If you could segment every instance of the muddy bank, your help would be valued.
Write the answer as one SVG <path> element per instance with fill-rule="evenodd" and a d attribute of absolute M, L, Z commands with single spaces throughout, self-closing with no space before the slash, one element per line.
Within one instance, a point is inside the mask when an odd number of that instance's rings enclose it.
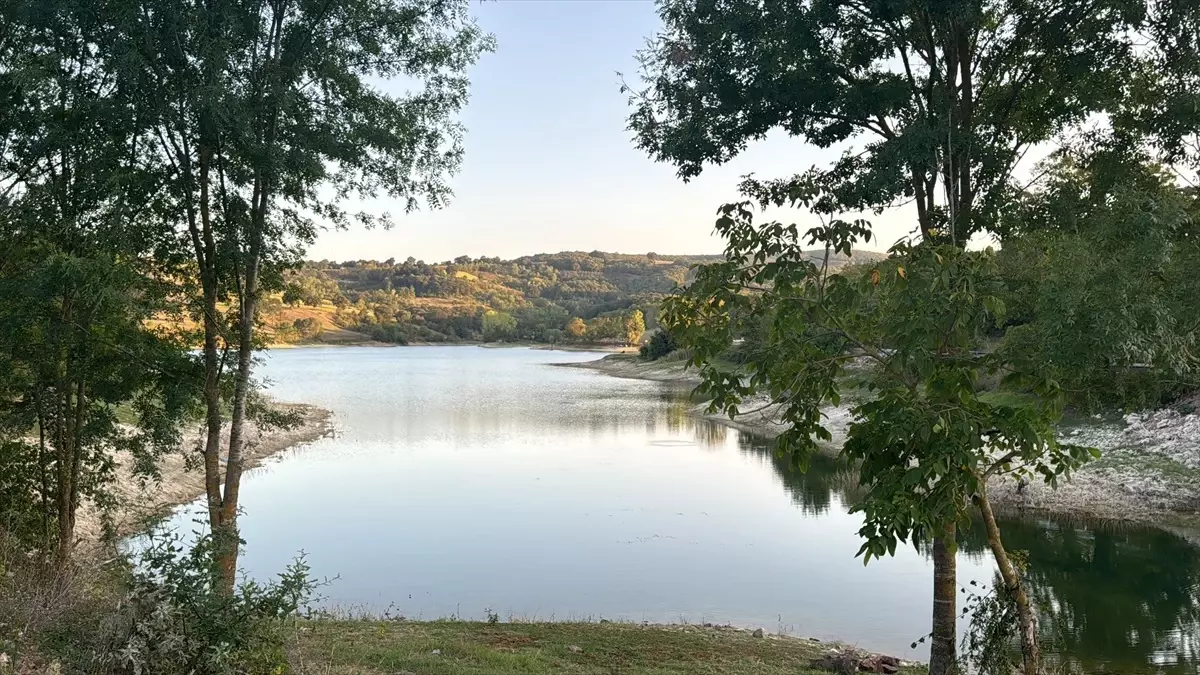
<path fill-rule="evenodd" d="M 117 536 L 127 536 L 142 530 L 147 523 L 161 517 L 174 507 L 191 501 L 204 495 L 204 474 L 199 451 L 204 438 L 199 427 L 186 431 L 179 451 L 163 457 L 159 460 L 160 480 L 148 481 L 135 475 L 131 468 L 132 459 L 127 452 L 117 452 L 114 483 L 111 490 L 118 508 L 111 516 Z M 318 439 L 331 431 L 331 417 L 329 411 L 309 405 L 277 404 L 280 408 L 298 411 L 303 419 L 297 427 L 290 429 L 264 429 L 248 424 L 244 456 L 246 469 L 257 467 L 270 457 L 290 448 Z M 93 546 L 100 542 L 104 534 L 100 510 L 92 502 L 85 502 L 79 508 L 76 533 L 82 547 Z M 227 443 L 229 434 L 226 428 L 223 441 Z"/>
<path fill-rule="evenodd" d="M 1191 532 L 1200 526 L 1200 396 L 1176 406 L 1109 419 L 1099 417 L 1076 420 L 1062 426 L 1061 441 L 1099 449 L 1103 456 L 1079 469 L 1054 490 L 1039 480 L 1023 486 L 1011 479 L 995 478 L 989 484 L 989 493 L 996 509 L 1011 515 L 1035 515 L 1141 523 Z M 699 384 L 699 374 L 681 361 L 644 362 L 630 356 L 609 356 L 596 361 L 564 365 L 599 371 L 613 376 L 690 385 Z M 705 403 L 693 407 L 694 414 L 749 433 L 773 437 L 787 429 L 779 418 L 779 409 L 765 398 L 745 401 L 741 414 L 734 418 L 708 412 Z M 826 409 L 827 425 L 834 439 L 825 446 L 831 452 L 838 452 L 852 418 L 847 406 Z"/>

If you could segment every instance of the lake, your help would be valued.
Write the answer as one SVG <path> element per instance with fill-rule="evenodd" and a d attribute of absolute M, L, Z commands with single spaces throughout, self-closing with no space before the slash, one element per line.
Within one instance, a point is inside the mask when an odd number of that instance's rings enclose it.
<path fill-rule="evenodd" d="M 775 457 L 768 441 L 693 416 L 687 390 L 676 385 L 615 378 L 592 371 L 549 364 L 593 360 L 597 354 L 537 350 L 437 347 L 291 348 L 269 352 L 258 372 L 275 398 L 324 406 L 335 414 L 337 434 L 285 454 L 244 477 L 241 569 L 255 578 L 270 578 L 303 550 L 316 576 L 337 578 L 322 590 L 325 606 L 423 619 L 446 617 L 557 620 L 570 619 L 724 623 L 846 642 L 907 658 L 925 658 L 926 649 L 909 647 L 929 628 L 932 563 L 910 547 L 864 567 L 857 557 L 859 517 L 847 512 L 857 490 L 851 477 L 832 460 L 818 458 L 804 475 Z M 1155 530 L 1016 520 L 1001 523 L 1008 548 L 1028 551 L 1033 595 L 1049 608 L 1042 624 L 1059 652 L 1093 672 L 1196 672 L 1200 659 L 1200 550 L 1179 536 Z M 979 526 L 962 535 L 959 584 L 990 583 L 993 567 Z M 172 522 L 187 528 L 196 511 L 181 509 Z"/>

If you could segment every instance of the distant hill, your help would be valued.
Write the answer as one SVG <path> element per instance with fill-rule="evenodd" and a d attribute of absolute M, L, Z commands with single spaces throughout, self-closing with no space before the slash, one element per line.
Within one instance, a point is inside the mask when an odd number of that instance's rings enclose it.
<path fill-rule="evenodd" d="M 307 262 L 290 276 L 286 292 L 263 302 L 263 319 L 277 342 L 353 342 L 367 337 L 388 342 L 450 342 L 483 340 L 564 341 L 620 344 L 639 326 L 655 329 L 660 299 L 688 281 L 693 266 L 723 259 L 718 255 L 625 254 L 575 251 L 526 256 L 510 260 L 461 257 L 437 264 L 414 260 Z M 883 254 L 856 252 L 853 262 L 881 260 Z M 850 262 L 845 256 L 831 255 L 830 268 L 839 268 Z M 814 261 L 821 262 L 825 252 L 811 252 Z"/>

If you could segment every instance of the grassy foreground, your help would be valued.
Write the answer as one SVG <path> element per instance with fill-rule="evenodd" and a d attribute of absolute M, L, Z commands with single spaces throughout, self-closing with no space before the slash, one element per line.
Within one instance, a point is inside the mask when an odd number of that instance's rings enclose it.
<path fill-rule="evenodd" d="M 767 636 L 757 639 L 746 631 L 692 626 L 646 626 L 623 623 L 477 623 L 448 621 L 422 622 L 316 620 L 302 622 L 290 658 L 298 675 L 442 675 L 507 674 L 538 675 L 543 673 L 647 675 L 689 674 L 774 675 L 828 675 L 828 671 L 814 670 L 809 666 L 832 646 L 801 638 Z M 914 675 L 925 671 L 912 667 L 901 672 Z"/>

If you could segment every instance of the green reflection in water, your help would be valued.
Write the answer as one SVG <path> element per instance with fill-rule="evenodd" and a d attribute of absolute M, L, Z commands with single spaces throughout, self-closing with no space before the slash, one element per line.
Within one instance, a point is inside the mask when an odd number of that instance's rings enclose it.
<path fill-rule="evenodd" d="M 1031 595 L 1041 609 L 1041 631 L 1054 656 L 1077 673 L 1197 673 L 1200 666 L 1200 550 L 1184 538 L 1165 531 L 1094 524 L 1010 519 L 1001 525 L 1007 548 L 1027 552 Z M 986 541 L 980 525 L 963 532 L 962 547 L 969 553 L 986 554 Z"/>
<path fill-rule="evenodd" d="M 1155 529 L 1083 522 L 1006 518 L 1000 523 L 1007 548 L 1025 553 L 1029 562 L 1030 592 L 1040 608 L 1040 627 L 1048 648 L 1049 660 L 1073 673 L 1200 673 L 1200 546 L 1177 534 Z M 806 472 L 801 472 L 786 459 L 776 454 L 769 440 L 741 433 L 737 441 L 742 451 L 769 463 L 795 504 L 807 514 L 820 515 L 836 505 L 850 505 L 864 494 L 855 479 L 856 473 L 841 460 L 825 455 L 813 457 Z M 990 556 L 981 522 L 960 531 L 960 548 L 967 556 Z M 684 421 L 678 423 L 695 425 L 698 437 L 710 432 L 702 428 L 718 424 L 703 420 Z"/>

